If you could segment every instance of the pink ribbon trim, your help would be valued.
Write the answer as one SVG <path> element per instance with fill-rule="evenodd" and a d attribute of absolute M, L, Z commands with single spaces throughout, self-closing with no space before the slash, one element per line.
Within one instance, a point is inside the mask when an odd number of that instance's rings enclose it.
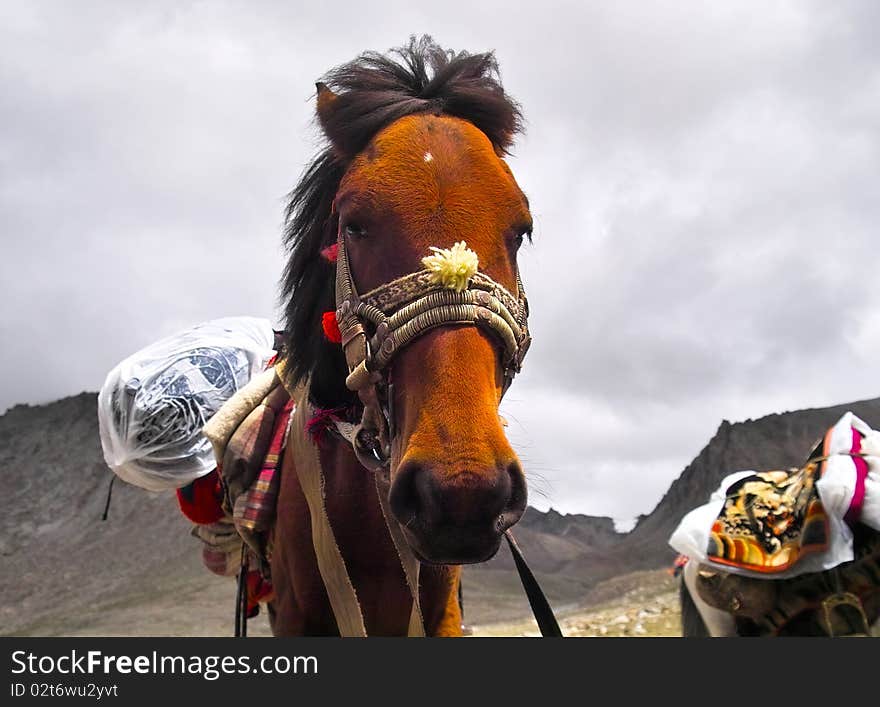
<path fill-rule="evenodd" d="M 863 506 L 865 494 L 865 481 L 868 474 L 868 466 L 866 461 L 863 457 L 857 456 L 852 457 L 856 470 L 856 480 L 854 492 L 849 507 L 843 519 L 850 525 L 852 525 L 859 521 Z M 852 454 L 858 454 L 861 450 L 861 434 L 854 428 L 852 429 L 853 441 L 851 451 Z"/>

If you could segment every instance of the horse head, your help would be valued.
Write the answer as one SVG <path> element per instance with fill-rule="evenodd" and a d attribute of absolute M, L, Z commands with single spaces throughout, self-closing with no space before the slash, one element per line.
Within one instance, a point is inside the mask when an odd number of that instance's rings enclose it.
<path fill-rule="evenodd" d="M 288 310 L 294 373 L 311 376 L 313 400 L 325 405 L 365 408 L 361 426 L 375 435 L 377 468 L 386 464 L 390 473 L 390 507 L 417 556 L 428 563 L 459 564 L 485 561 L 497 553 L 504 531 L 516 523 L 525 509 L 527 494 L 522 468 L 506 437 L 497 407 L 528 345 L 524 297 L 518 273 L 517 250 L 533 228 L 528 203 L 503 157 L 520 125 L 519 109 L 500 87 L 492 54 L 471 55 L 446 53 L 426 38 L 398 51 L 402 62 L 372 53 L 332 71 L 318 87 L 318 118 L 330 144 L 294 195 L 289 231 L 294 251 L 287 273 L 288 289 L 313 292 L 313 312 L 304 311 L 305 301 Z M 303 324 L 318 330 L 314 315 L 332 302 L 339 323 L 344 353 L 332 342 L 313 343 L 309 359 L 300 340 Z M 315 255 L 336 245 L 336 279 Z M 433 280 L 425 272 L 433 257 L 438 271 Z M 313 241 L 307 258 L 302 243 L 304 232 Z M 309 203 L 324 214 L 306 213 Z M 366 421 L 370 409 L 379 420 Z M 472 276 L 482 289 L 470 287 Z M 443 270 L 453 281 L 443 282 Z"/>

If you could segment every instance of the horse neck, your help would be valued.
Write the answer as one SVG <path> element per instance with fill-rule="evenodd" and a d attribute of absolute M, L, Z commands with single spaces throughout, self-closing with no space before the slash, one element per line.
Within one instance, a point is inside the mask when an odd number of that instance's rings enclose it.
<path fill-rule="evenodd" d="M 399 559 L 389 535 L 379 499 L 374 474 L 361 465 L 348 442 L 334 436 L 321 444 L 320 456 L 325 482 L 325 504 L 339 547 L 348 562 L 356 564 L 364 563 L 400 571 Z"/>

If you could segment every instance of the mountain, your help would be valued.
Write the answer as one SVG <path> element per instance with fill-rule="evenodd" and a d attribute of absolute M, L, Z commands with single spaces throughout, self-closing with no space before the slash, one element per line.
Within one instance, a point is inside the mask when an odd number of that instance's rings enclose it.
<path fill-rule="evenodd" d="M 96 394 L 85 393 L 42 406 L 18 405 L 0 417 L 0 553 L 0 634 L 53 635 L 71 633 L 98 621 L 106 609 L 132 607 L 161 595 L 171 611 L 175 608 L 168 598 L 191 590 L 191 578 L 209 574 L 202 566 L 196 541 L 189 535 L 190 525 L 174 507 L 173 495 L 147 492 L 120 482 L 115 483 L 108 519 L 101 522 L 111 475 L 104 462 L 98 435 Z M 136 622 L 136 612 L 127 621 Z"/>
<path fill-rule="evenodd" d="M 553 607 L 560 608 L 579 604 L 594 585 L 603 578 L 619 574 L 621 563 L 615 548 L 624 536 L 616 532 L 612 518 L 572 514 L 561 514 L 552 509 L 543 513 L 530 506 L 513 530 L 516 540 Z M 477 623 L 510 619 L 528 615 L 530 610 L 508 549 L 504 545 L 493 559 L 481 565 L 467 566 L 464 571 L 464 603 L 466 619 Z"/>

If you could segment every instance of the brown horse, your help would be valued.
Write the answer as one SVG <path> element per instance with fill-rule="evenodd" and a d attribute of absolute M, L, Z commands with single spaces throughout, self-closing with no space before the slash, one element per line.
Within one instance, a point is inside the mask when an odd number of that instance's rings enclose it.
<path fill-rule="evenodd" d="M 310 381 L 310 402 L 315 409 L 356 422 L 362 415 L 361 399 L 344 385 L 349 371 L 340 344 L 321 330 L 324 313 L 335 311 L 333 244 L 344 246 L 356 290 L 362 293 L 421 269 L 431 247 L 447 248 L 462 240 L 479 256 L 479 270 L 511 292 L 518 292 L 517 250 L 533 228 L 528 203 L 503 158 L 521 126 L 520 110 L 501 87 L 493 55 L 446 52 L 425 37 L 387 56 L 368 53 L 332 71 L 317 88 L 317 117 L 329 144 L 305 172 L 291 196 L 285 241 L 290 253 L 282 291 L 286 303 L 287 365 L 293 382 Z M 461 635 L 461 611 L 458 598 L 462 564 L 482 562 L 496 554 L 505 530 L 518 521 L 526 505 L 526 486 L 521 466 L 504 433 L 497 409 L 507 382 L 499 346 L 489 330 L 460 323 L 435 328 L 407 344 L 389 364 L 388 373 L 394 383 L 388 404 L 390 436 L 390 506 L 421 566 L 419 595 L 427 635 Z M 372 473 L 360 463 L 350 444 L 332 431 L 317 436 L 328 516 L 363 613 L 368 635 L 406 635 L 412 598 L 385 520 Z M 308 506 L 296 475 L 288 467 L 281 476 L 271 568 L 276 594 L 271 610 L 275 635 L 338 635 L 338 629 L 315 558 Z"/>

